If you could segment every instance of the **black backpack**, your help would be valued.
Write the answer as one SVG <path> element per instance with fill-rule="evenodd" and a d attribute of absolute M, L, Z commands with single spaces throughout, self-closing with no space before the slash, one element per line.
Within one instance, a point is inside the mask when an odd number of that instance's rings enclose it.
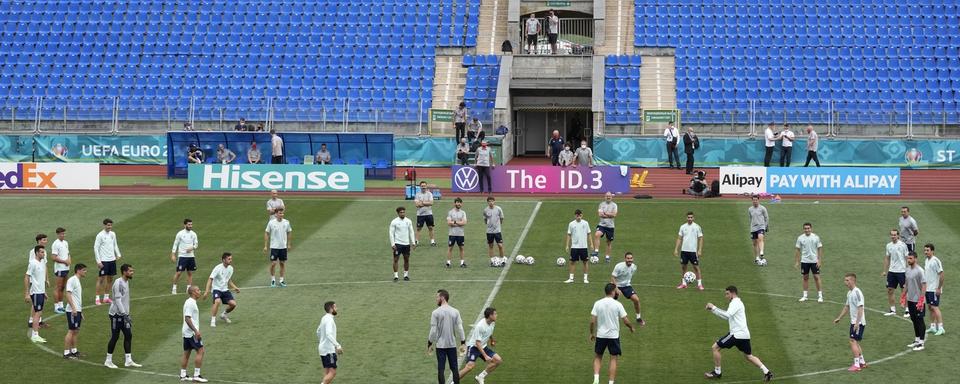
<path fill-rule="evenodd" d="M 720 184 L 719 180 L 716 180 L 716 179 L 711 182 L 710 189 L 709 197 L 720 197 Z"/>

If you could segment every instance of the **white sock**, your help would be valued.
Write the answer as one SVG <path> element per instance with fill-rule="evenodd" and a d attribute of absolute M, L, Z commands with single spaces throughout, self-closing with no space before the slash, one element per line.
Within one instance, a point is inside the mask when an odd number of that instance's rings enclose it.
<path fill-rule="evenodd" d="M 394 278 L 398 278 L 399 276 L 398 272 L 394 272 Z"/>
<path fill-rule="evenodd" d="M 859 366 L 860 364 L 860 362 L 859 357 L 854 357 L 853 360 L 853 365 Z"/>
<path fill-rule="evenodd" d="M 802 296 L 803 298 L 804 296 L 804 298 L 808 296 L 808 291 L 803 291 Z"/>
<path fill-rule="evenodd" d="M 65 349 L 63 353 L 64 355 L 68 355 L 70 354 L 70 350 L 69 349 Z"/>
<path fill-rule="evenodd" d="M 485 370 L 483 371 L 481 371 L 478 375 L 479 378 L 483 378 L 487 376 L 487 371 Z"/>
<path fill-rule="evenodd" d="M 181 377 L 185 377 L 187 375 L 186 371 L 187 373 L 186 369 L 181 369 L 180 371 L 180 375 Z"/>
<path fill-rule="evenodd" d="M 431 244 L 435 244 L 435 240 L 433 239 L 431 239 Z"/>
<path fill-rule="evenodd" d="M 821 298 L 823 297 L 823 295 L 822 291 L 818 291 L 818 297 Z"/>
<path fill-rule="evenodd" d="M 56 302 L 55 304 L 55 308 L 63 308 L 63 303 L 61 300 L 60 302 Z"/>
<path fill-rule="evenodd" d="M 177 290 L 177 286 L 178 285 L 174 284 L 172 286 L 172 291 L 176 291 Z"/>
<path fill-rule="evenodd" d="M 599 249 L 594 249 L 595 254 L 596 253 L 599 253 Z"/>
<path fill-rule="evenodd" d="M 77 353 L 78 351 L 78 349 L 76 348 L 72 348 L 70 349 L 71 353 Z"/>
<path fill-rule="evenodd" d="M 32 332 L 32 336 L 34 337 L 38 336 L 38 332 L 34 330 Z"/>
<path fill-rule="evenodd" d="M 281 277 L 280 280 L 281 283 L 285 282 L 284 281 L 284 277 Z"/>
<path fill-rule="evenodd" d="M 200 376 L 200 368 L 195 368 L 194 371 L 194 376 Z"/>
<path fill-rule="evenodd" d="M 943 323 L 941 322 L 942 323 L 938 323 L 938 329 L 942 330 L 943 328 Z"/>
<path fill-rule="evenodd" d="M 915 342 L 917 342 L 917 343 L 921 342 L 921 339 L 919 337 L 915 337 Z"/>
<path fill-rule="evenodd" d="M 569 279 L 572 280 L 574 279 L 574 274 L 569 274 Z"/>
<path fill-rule="evenodd" d="M 588 279 L 588 274 L 584 274 L 583 277 L 585 280 Z"/>
<path fill-rule="evenodd" d="M 720 374 L 722 373 L 721 368 L 720 366 L 716 366 L 714 370 L 715 373 Z"/>
<path fill-rule="evenodd" d="M 446 265 L 450 266 L 449 265 L 452 263 L 450 262 L 452 261 L 448 260 L 446 261 Z"/>
<path fill-rule="evenodd" d="M 129 362 L 132 361 L 132 354 L 128 353 L 125 353 L 125 361 Z"/>
<path fill-rule="evenodd" d="M 110 353 L 109 352 L 106 356 L 105 361 L 112 361 L 112 354 Z"/>
<path fill-rule="evenodd" d="M 702 286 L 702 279 L 698 279 L 697 282 L 698 282 L 698 286 Z"/>
<path fill-rule="evenodd" d="M 109 296 L 109 294 L 104 294 L 103 297 L 105 299 L 109 299 L 110 294 Z"/>
<path fill-rule="evenodd" d="M 895 312 L 896 310 L 895 311 L 895 306 L 891 306 L 890 308 L 890 312 Z"/>
<path fill-rule="evenodd" d="M 187 286 L 186 284 L 186 292 L 189 292 L 191 287 L 192 286 L 188 284 Z"/>
<path fill-rule="evenodd" d="M 760 367 L 763 373 L 766 374 L 769 372 L 769 369 L 764 365 L 762 363 Z"/>
<path fill-rule="evenodd" d="M 862 356 L 864 355 L 860 355 L 859 357 L 859 361 L 861 365 L 866 365 L 866 362 L 864 357 Z"/>
<path fill-rule="evenodd" d="M 409 276 L 409 272 L 405 270 L 403 273 L 404 277 L 408 277 Z"/>
<path fill-rule="evenodd" d="M 608 384 L 614 384 L 614 380 L 610 380 L 609 379 Z"/>
<path fill-rule="evenodd" d="M 216 322 L 216 316 L 211 316 L 211 324 L 215 324 Z"/>
<path fill-rule="evenodd" d="M 460 265 L 464 265 L 465 264 L 465 260 L 461 259 L 460 261 Z"/>
<path fill-rule="evenodd" d="M 681 285 L 686 285 L 686 281 L 682 278 L 681 279 Z"/>
<path fill-rule="evenodd" d="M 595 382 L 599 380 L 599 374 L 594 374 L 594 380 Z"/>
<path fill-rule="evenodd" d="M 275 282 L 276 280 L 274 276 L 271 276 L 271 282 Z"/>

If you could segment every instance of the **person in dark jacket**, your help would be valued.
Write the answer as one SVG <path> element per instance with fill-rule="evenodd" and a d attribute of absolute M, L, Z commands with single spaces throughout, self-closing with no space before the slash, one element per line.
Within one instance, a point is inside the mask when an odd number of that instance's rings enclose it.
<path fill-rule="evenodd" d="M 684 149 L 686 156 L 686 174 L 692 174 L 694 166 L 694 154 L 695 150 L 699 148 L 699 140 L 694 131 L 692 127 L 688 127 L 687 132 L 683 135 Z"/>

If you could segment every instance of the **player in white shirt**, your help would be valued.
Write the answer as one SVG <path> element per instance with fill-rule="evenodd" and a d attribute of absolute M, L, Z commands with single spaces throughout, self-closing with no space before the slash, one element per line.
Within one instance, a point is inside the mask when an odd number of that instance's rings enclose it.
<path fill-rule="evenodd" d="M 227 315 L 235 310 L 237 306 L 236 301 L 230 291 L 231 289 L 236 293 L 241 292 L 232 280 L 234 269 L 232 265 L 232 254 L 228 252 L 223 252 L 221 259 L 221 263 L 216 265 L 209 276 L 206 286 L 203 292 L 202 299 L 206 299 L 212 289 L 214 301 L 211 310 L 211 316 L 210 327 L 216 327 L 216 321 L 217 311 L 222 303 L 227 306 L 220 315 L 221 319 L 228 324 L 232 322 Z"/>
<path fill-rule="evenodd" d="M 55 306 L 54 311 L 61 314 L 65 313 L 63 299 L 64 295 L 64 291 L 70 268 L 71 262 L 68 243 L 65 239 L 65 229 L 61 227 L 56 229 L 57 239 L 53 241 L 50 252 L 54 267 L 54 274 L 56 283 L 54 292 Z"/>
<path fill-rule="evenodd" d="M 275 275 L 275 267 L 279 262 L 280 268 L 280 278 L 279 287 L 286 287 L 285 280 L 285 265 L 288 255 L 288 251 L 292 251 L 292 238 L 290 234 L 292 229 L 289 221 L 284 218 L 285 212 L 284 208 L 278 208 L 275 213 L 273 218 L 268 221 L 264 234 L 264 244 L 263 253 L 269 252 L 269 258 L 271 262 L 269 269 L 271 280 L 271 288 L 277 286 Z"/>
<path fill-rule="evenodd" d="M 46 340 L 39 336 L 40 323 L 42 316 L 42 312 L 46 298 L 45 289 L 48 284 L 47 275 L 47 268 L 45 260 L 46 253 L 44 245 L 35 245 L 34 250 L 35 257 L 29 265 L 24 278 L 24 300 L 31 305 L 31 315 L 32 325 L 31 340 L 35 343 L 45 343 Z"/>
<path fill-rule="evenodd" d="M 48 242 L 47 235 L 42 233 L 38 233 L 35 238 L 36 244 L 34 245 L 42 245 L 46 247 Z M 36 259 L 35 247 L 31 247 L 28 252 L 28 268 L 31 263 Z M 28 328 L 31 329 L 31 335 L 32 333 L 33 323 L 33 319 L 32 314 L 28 318 Z M 40 327 L 45 328 L 49 326 L 41 318 Z M 42 262 L 46 265 L 47 261 L 45 252 L 43 259 L 42 257 Z"/>
<path fill-rule="evenodd" d="M 97 234 L 94 245 L 94 251 L 95 257 L 99 271 L 96 288 L 95 305 L 101 305 L 101 294 L 103 294 L 103 303 L 112 304 L 109 293 L 113 285 L 114 277 L 117 273 L 117 261 L 122 257 L 118 246 L 116 234 L 113 230 L 113 221 L 107 218 L 103 220 L 104 229 Z"/>
<path fill-rule="evenodd" d="M 448 250 L 446 264 L 446 268 L 450 268 L 453 248 L 455 244 L 459 247 L 460 268 L 467 268 L 464 257 L 464 252 L 465 232 L 464 227 L 467 222 L 467 218 L 466 213 L 462 209 L 463 202 L 461 198 L 457 197 L 454 201 L 454 208 L 449 211 L 446 220 L 449 227 L 448 234 Z"/>
<path fill-rule="evenodd" d="M 492 307 L 487 307 L 484 311 L 484 317 L 476 323 L 467 341 L 469 346 L 467 353 L 467 362 L 464 367 L 459 372 L 460 381 L 475 367 L 477 358 L 479 358 L 486 362 L 486 368 L 475 377 L 476 381 L 481 384 L 485 383 L 485 377 L 497 368 L 502 362 L 502 357 L 491 348 L 496 345 L 496 341 L 493 336 L 497 314 L 496 309 Z"/>
<path fill-rule="evenodd" d="M 207 382 L 208 380 L 202 377 L 200 373 L 205 352 L 199 328 L 199 310 L 196 300 L 201 297 L 200 289 L 196 286 L 191 286 L 186 290 L 189 296 L 185 301 L 182 312 L 183 316 L 182 321 L 183 353 L 180 362 L 180 381 Z M 196 351 L 194 359 L 194 373 L 192 377 L 187 376 L 187 368 L 189 359 L 192 351 Z"/>
<path fill-rule="evenodd" d="M 397 207 L 396 210 L 397 217 L 392 220 L 389 227 L 389 238 L 391 246 L 393 259 L 393 282 L 399 281 L 398 268 L 399 257 L 402 255 L 404 259 L 404 281 L 409 281 L 409 261 L 411 250 L 416 248 L 416 243 L 412 221 L 405 217 L 405 207 Z"/>
<path fill-rule="evenodd" d="M 905 243 L 899 240 L 899 231 L 896 229 L 891 229 L 889 233 L 891 240 L 886 246 L 886 251 L 884 259 L 884 266 L 882 276 L 886 276 L 886 283 L 888 302 L 890 306 L 889 311 L 883 316 L 892 316 L 896 315 L 894 290 L 899 286 L 902 295 L 904 291 L 906 280 L 906 256 L 909 251 Z M 906 307 L 903 307 L 903 313 L 908 315 Z"/>
<path fill-rule="evenodd" d="M 86 264 L 78 263 L 74 268 L 74 275 L 67 281 L 65 289 L 66 314 L 68 329 L 64 339 L 64 350 L 63 355 L 65 359 L 79 359 L 79 353 L 77 347 L 77 339 L 83 318 L 82 313 L 82 287 L 80 279 L 85 277 L 87 270 Z"/>
<path fill-rule="evenodd" d="M 857 275 L 853 273 L 847 273 L 844 278 L 844 283 L 848 287 L 849 291 L 846 298 L 846 303 L 838 316 L 833 323 L 839 323 L 844 315 L 849 312 L 850 316 L 850 320 L 849 339 L 854 361 L 848 371 L 856 372 L 868 366 L 862 354 L 862 348 L 860 344 L 866 326 L 864 297 L 862 292 L 856 285 Z"/>
<path fill-rule="evenodd" d="M 820 271 L 822 264 L 823 255 L 822 248 L 822 243 L 818 235 L 812 233 L 812 224 L 808 222 L 803 224 L 803 233 L 798 238 L 796 242 L 795 263 L 795 268 L 800 268 L 803 277 L 802 282 L 803 291 L 802 296 L 798 301 L 803 302 L 808 300 L 809 275 L 811 271 L 814 277 L 815 283 L 818 293 L 818 302 L 823 303 L 823 296 L 821 284 Z"/>
<path fill-rule="evenodd" d="M 329 301 L 324 304 L 325 315 L 321 318 L 321 322 L 316 331 L 318 339 L 318 350 L 324 370 L 324 375 L 322 380 L 322 384 L 331 384 L 336 375 L 338 355 L 343 353 L 342 346 L 337 340 L 337 328 L 334 317 L 338 314 L 336 305 L 334 301 Z"/>
<path fill-rule="evenodd" d="M 942 314 L 939 307 L 944 279 L 943 268 L 940 259 L 934 255 L 935 247 L 932 243 L 924 244 L 924 253 L 926 257 L 924 268 L 924 281 L 926 285 L 925 294 L 926 304 L 929 305 L 931 314 L 931 327 L 925 332 L 932 333 L 937 336 L 944 334 Z"/>
<path fill-rule="evenodd" d="M 576 261 L 581 261 L 583 265 L 583 283 L 589 284 L 588 275 L 589 271 L 588 254 L 588 249 L 594 247 L 593 239 L 590 235 L 591 228 L 588 222 L 582 218 L 582 211 L 579 209 L 575 209 L 575 219 L 568 224 L 565 240 L 565 249 L 570 255 L 570 261 L 568 269 L 569 276 L 565 283 L 570 283 L 574 282 L 575 266 Z"/>
<path fill-rule="evenodd" d="M 715 369 L 704 374 L 706 378 L 720 379 L 722 375 L 721 364 L 721 349 L 728 349 L 735 346 L 743 353 L 748 361 L 761 369 L 763 373 L 763 382 L 769 382 L 773 377 L 772 372 L 764 365 L 760 359 L 752 354 L 752 348 L 750 342 L 750 333 L 748 328 L 744 305 L 738 296 L 738 288 L 732 285 L 725 288 L 724 295 L 730 302 L 727 310 L 723 310 L 711 303 L 706 304 L 706 310 L 710 311 L 717 316 L 728 321 L 729 331 L 726 335 L 717 340 L 712 346 L 712 351 Z"/>
<path fill-rule="evenodd" d="M 267 201 L 266 205 L 266 209 L 271 218 L 276 214 L 277 210 L 281 209 L 285 209 L 285 204 L 282 199 L 278 197 L 278 190 L 271 190 L 271 198 Z"/>
<path fill-rule="evenodd" d="M 613 200 L 613 194 L 610 192 L 605 192 L 604 201 L 599 204 L 598 212 L 599 222 L 594 235 L 594 249 L 593 256 L 599 256 L 600 237 L 606 237 L 606 246 L 605 261 L 610 262 L 612 250 L 612 243 L 614 240 L 614 221 L 618 213 L 618 206 Z"/>
<path fill-rule="evenodd" d="M 692 264 L 696 278 L 699 290 L 704 290 L 701 271 L 699 265 L 699 260 L 702 256 L 703 236 L 701 227 L 694 222 L 694 213 L 691 211 L 686 213 L 686 223 L 680 226 L 677 239 L 675 243 L 674 257 L 680 257 L 681 269 L 681 282 L 676 289 L 683 289 L 687 288 L 687 283 L 682 276 L 687 273 L 687 264 Z"/>
<path fill-rule="evenodd" d="M 636 330 L 628 319 L 627 314 L 622 304 L 615 299 L 617 288 L 614 283 L 607 283 L 604 288 L 605 297 L 595 302 L 591 310 L 590 339 L 595 342 L 594 350 L 595 354 L 593 362 L 594 384 L 599 384 L 599 374 L 602 362 L 602 358 L 605 351 L 609 351 L 611 357 L 609 365 L 609 383 L 615 383 L 618 358 L 621 354 L 620 333 L 619 323 L 622 322 L 632 333 Z"/>
<path fill-rule="evenodd" d="M 624 261 L 616 264 L 611 275 L 611 282 L 617 286 L 618 296 L 622 296 L 632 301 L 635 308 L 636 318 L 636 322 L 644 327 L 645 321 L 641 318 L 640 301 L 638 296 L 631 285 L 632 278 L 637 270 L 637 266 L 634 262 L 634 256 L 630 251 L 624 254 Z"/>
<path fill-rule="evenodd" d="M 422 228 L 426 225 L 430 239 L 430 246 L 434 247 L 436 246 L 434 230 L 434 218 L 432 210 L 434 199 L 433 193 L 429 189 L 426 181 L 419 182 L 420 190 L 416 195 L 414 200 L 417 210 L 416 214 L 417 216 L 416 243 L 418 246 L 419 240 L 419 235 Z"/>
<path fill-rule="evenodd" d="M 198 239 L 196 234 L 193 230 L 193 221 L 188 218 L 183 220 L 183 229 L 176 234 L 173 244 L 170 257 L 171 261 L 177 263 L 174 276 L 171 294 L 177 294 L 177 284 L 182 272 L 186 270 L 187 276 L 187 291 L 193 284 L 193 272 L 197 269 L 196 264 L 195 251 L 198 246 Z"/>

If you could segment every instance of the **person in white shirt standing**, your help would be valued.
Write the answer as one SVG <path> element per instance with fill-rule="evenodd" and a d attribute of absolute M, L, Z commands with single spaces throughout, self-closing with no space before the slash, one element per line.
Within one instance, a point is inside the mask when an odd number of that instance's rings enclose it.
<path fill-rule="evenodd" d="M 324 371 L 324 375 L 322 380 L 322 384 L 328 384 L 332 383 L 336 375 L 338 356 L 343 353 L 342 346 L 337 340 L 337 328 L 334 317 L 338 314 L 336 305 L 334 301 L 329 301 L 324 304 L 325 313 L 316 331 L 318 339 L 318 349 Z"/>
<path fill-rule="evenodd" d="M 63 300 L 64 294 L 64 290 L 71 264 L 71 260 L 69 250 L 69 245 L 65 238 L 65 229 L 61 227 L 56 229 L 57 239 L 53 241 L 51 248 L 51 253 L 54 264 L 54 273 L 56 284 L 54 293 L 55 305 L 54 311 L 61 314 L 65 313 Z"/>
<path fill-rule="evenodd" d="M 77 339 L 83 318 L 82 313 L 82 287 L 80 279 L 85 277 L 87 270 L 86 264 L 78 263 L 74 268 L 74 276 L 67 280 L 65 293 L 66 303 L 66 314 L 68 329 L 64 339 L 64 350 L 63 355 L 65 359 L 79 359 L 79 353 L 77 347 Z"/>
<path fill-rule="evenodd" d="M 271 198 L 267 201 L 266 205 L 266 209 L 271 218 L 275 217 L 275 215 L 278 209 L 285 209 L 285 204 L 283 200 L 278 197 L 278 191 L 274 189 L 275 190 L 271 190 Z"/>
<path fill-rule="evenodd" d="M 570 261 L 568 269 L 569 276 L 565 283 L 574 283 L 575 263 L 580 260 L 583 265 L 583 283 L 589 284 L 588 275 L 589 271 L 588 256 L 588 241 L 590 249 L 594 247 L 593 239 L 590 235 L 590 226 L 588 222 L 582 218 L 582 212 L 579 208 L 574 211 L 575 219 L 568 224 L 565 240 L 565 248 L 570 256 Z"/>
<path fill-rule="evenodd" d="M 486 307 L 483 313 L 483 318 L 476 323 L 468 339 L 470 343 L 467 353 L 467 362 L 464 367 L 459 372 L 459 377 L 461 380 L 475 367 L 477 358 L 482 359 L 487 365 L 485 369 L 475 376 L 475 380 L 480 384 L 484 384 L 486 376 L 496 369 L 502 362 L 502 357 L 489 347 L 495 346 L 496 342 L 493 336 L 497 314 L 496 309 L 492 307 Z"/>
<path fill-rule="evenodd" d="M 180 381 L 207 382 L 208 380 L 202 377 L 200 373 L 205 352 L 205 348 L 202 342 L 201 334 L 199 328 L 199 310 L 196 300 L 201 296 L 199 287 L 195 286 L 191 286 L 186 290 L 189 296 L 185 301 L 182 312 L 183 316 L 182 319 L 183 353 L 180 362 Z M 190 356 L 192 351 L 196 351 L 194 359 L 194 373 L 192 377 L 187 376 L 187 368 Z"/>
<path fill-rule="evenodd" d="M 620 339 L 620 329 L 619 325 L 621 321 L 632 333 L 636 330 L 628 319 L 627 314 L 622 304 L 616 300 L 618 291 L 616 285 L 608 282 L 604 287 L 605 297 L 595 302 L 591 310 L 590 339 L 595 342 L 594 350 L 595 354 L 593 361 L 594 384 L 599 384 L 599 374 L 604 353 L 609 352 L 611 356 L 609 367 L 609 384 L 613 384 L 616 378 L 618 358 L 622 353 Z"/>
<path fill-rule="evenodd" d="M 794 142 L 795 136 L 794 132 L 791 131 L 789 124 L 785 124 L 783 129 L 780 134 L 781 142 L 781 148 L 780 167 L 789 167 L 791 163 L 793 142 Z"/>
<path fill-rule="evenodd" d="M 664 131 L 663 135 L 665 139 L 666 149 L 668 156 L 668 164 L 669 168 L 681 169 L 678 149 L 678 145 L 680 136 L 678 129 L 674 126 L 674 122 L 671 121 Z"/>
<path fill-rule="evenodd" d="M 113 230 L 113 221 L 107 218 L 103 220 L 104 229 L 97 234 L 94 245 L 94 251 L 95 257 L 99 271 L 96 288 L 95 305 L 101 305 L 101 292 L 103 295 L 103 303 L 112 303 L 109 292 L 113 284 L 114 278 L 117 274 L 117 262 L 122 256 L 119 249 L 115 232 Z"/>
<path fill-rule="evenodd" d="M 853 273 L 847 273 L 844 278 L 844 283 L 848 287 L 849 291 L 846 298 L 846 303 L 838 316 L 833 323 L 839 323 L 844 315 L 849 312 L 850 316 L 850 323 L 849 336 L 851 351 L 853 355 L 854 361 L 848 371 L 853 372 L 857 372 L 868 365 L 863 357 L 861 343 L 866 325 L 864 297 L 861 291 L 856 285 L 857 275 Z"/>
<path fill-rule="evenodd" d="M 45 288 L 48 283 L 47 278 L 47 268 L 45 260 L 45 246 L 37 244 L 34 248 L 34 253 L 35 257 L 30 262 L 24 278 L 24 300 L 31 304 L 31 316 L 32 325 L 31 340 L 35 343 L 44 343 L 47 341 L 38 335 L 42 316 L 42 312 L 46 298 Z"/>
<path fill-rule="evenodd" d="M 45 248 L 48 242 L 48 236 L 42 233 L 38 233 L 35 237 L 36 245 L 43 245 Z M 28 254 L 28 268 L 31 263 L 36 259 L 35 247 L 30 247 Z M 33 318 L 31 313 L 28 319 L 28 328 L 30 328 L 32 333 L 33 323 Z M 47 262 L 46 255 L 46 251 L 41 261 L 45 266 Z M 42 321 L 41 317 L 40 327 L 45 328 L 49 326 L 49 325 Z"/>
<path fill-rule="evenodd" d="M 773 132 L 773 123 L 769 123 L 767 127 L 764 132 L 765 144 L 764 167 L 769 167 L 771 162 L 774 150 L 776 145 L 776 141 L 780 139 L 779 134 Z"/>
<path fill-rule="evenodd" d="M 748 361 L 760 368 L 763 373 L 763 380 L 768 383 L 773 377 L 773 373 L 764 365 L 760 359 L 752 354 L 752 348 L 750 342 L 750 333 L 748 328 L 744 305 L 738 295 L 737 287 L 730 285 L 725 290 L 724 295 L 730 302 L 727 310 L 723 310 L 711 303 L 706 304 L 706 310 L 710 311 L 717 316 L 728 321 L 729 331 L 726 335 L 717 340 L 712 346 L 713 359 L 715 366 L 714 370 L 705 373 L 706 378 L 720 379 L 722 375 L 721 364 L 721 349 L 728 349 L 735 346 L 743 353 Z"/>
<path fill-rule="evenodd" d="M 702 283 L 702 276 L 699 264 L 699 260 L 702 256 L 703 236 L 701 227 L 694 220 L 694 213 L 691 211 L 686 214 L 686 223 L 680 226 L 677 239 L 675 244 L 674 257 L 680 257 L 681 269 L 681 282 L 676 289 L 683 289 L 687 288 L 687 284 L 683 276 L 687 273 L 687 264 L 692 264 L 696 278 L 699 290 L 704 290 Z"/>
<path fill-rule="evenodd" d="M 227 314 L 235 310 L 237 306 L 236 301 L 230 291 L 231 289 L 236 293 L 241 292 L 232 280 L 234 269 L 232 265 L 232 254 L 229 252 L 223 252 L 221 259 L 221 263 L 215 266 L 210 275 L 203 293 L 202 298 L 206 299 L 212 287 L 214 301 L 211 310 L 211 316 L 210 327 L 216 327 L 216 321 L 217 311 L 222 303 L 227 306 L 220 315 L 221 319 L 228 324 L 232 323 Z"/>
<path fill-rule="evenodd" d="M 183 229 L 176 234 L 170 256 L 171 262 L 176 262 L 175 273 L 172 280 L 172 289 L 171 294 L 177 294 L 177 284 L 182 273 L 186 270 L 187 276 L 187 291 L 189 291 L 193 281 L 193 272 L 197 270 L 195 255 L 195 251 L 198 246 L 198 239 L 196 234 L 193 230 L 193 223 L 191 219 L 187 218 L 183 220 Z"/>
<path fill-rule="evenodd" d="M 403 281 L 409 281 L 409 261 L 411 250 L 416 247 L 416 243 L 412 221 L 405 217 L 405 207 L 397 207 L 396 210 L 397 217 L 392 220 L 389 226 L 389 237 L 393 260 L 393 282 L 399 281 L 398 268 L 399 257 L 402 255 L 404 259 L 404 266 Z"/>
<path fill-rule="evenodd" d="M 808 296 L 809 278 L 809 273 L 813 273 L 815 283 L 818 293 L 818 302 L 823 303 L 823 296 L 820 275 L 820 269 L 822 265 L 823 254 L 822 249 L 822 243 L 818 235 L 812 233 L 812 224 L 808 222 L 803 224 L 803 233 L 798 238 L 795 245 L 796 249 L 795 256 L 795 268 L 800 268 L 803 277 L 802 282 L 803 291 L 802 296 L 799 300 L 801 302 L 807 301 Z"/>
<path fill-rule="evenodd" d="M 270 129 L 271 139 L 271 164 L 283 164 L 283 141 L 279 134 L 277 134 L 275 129 Z"/>
<path fill-rule="evenodd" d="M 285 213 L 283 208 L 278 208 L 275 213 L 275 219 L 269 220 L 264 233 L 264 245 L 263 252 L 266 253 L 269 249 L 269 258 L 271 262 L 269 269 L 271 280 L 270 288 L 277 287 L 275 275 L 276 266 L 279 262 L 280 268 L 280 280 L 279 285 L 281 288 L 286 287 L 285 280 L 285 266 L 288 256 L 288 251 L 292 251 L 292 238 L 290 234 L 292 229 L 289 221 L 284 218 Z"/>
<path fill-rule="evenodd" d="M 618 291 L 618 295 L 622 296 L 632 301 L 634 305 L 636 314 L 636 322 L 644 327 L 645 321 L 641 318 L 640 301 L 638 296 L 634 290 L 631 283 L 633 275 L 637 272 L 637 266 L 634 262 L 634 256 L 630 251 L 624 254 L 624 261 L 616 264 L 611 275 L 611 283 L 615 284 Z"/>
<path fill-rule="evenodd" d="M 531 13 L 525 22 L 527 54 L 536 54 L 538 46 L 538 39 L 541 28 L 541 23 L 536 17 L 535 13 Z"/>
<path fill-rule="evenodd" d="M 613 194 L 610 192 L 606 192 L 603 200 L 599 205 L 598 210 L 599 222 L 594 235 L 594 245 L 593 256 L 599 256 L 600 238 L 606 237 L 606 246 L 605 261 L 609 263 L 611 259 L 612 245 L 615 235 L 615 225 L 614 221 L 618 213 L 618 206 L 613 200 Z"/>
<path fill-rule="evenodd" d="M 899 240 L 899 232 L 896 228 L 889 231 L 891 241 L 886 246 L 886 253 L 884 259 L 884 271 L 881 276 L 886 277 L 886 283 L 888 302 L 890 306 L 889 311 L 884 316 L 896 316 L 894 290 L 899 287 L 903 295 L 906 282 L 906 257 L 909 251 L 905 243 Z M 902 312 L 909 316 L 906 306 Z"/>
<path fill-rule="evenodd" d="M 477 170 L 479 182 L 479 191 L 477 192 L 483 193 L 484 180 L 486 181 L 487 189 L 487 194 L 492 193 L 492 180 L 490 172 L 496 165 L 493 158 L 493 154 L 486 141 L 481 141 L 480 147 L 476 150 L 475 157 L 475 169 Z"/>
<path fill-rule="evenodd" d="M 926 257 L 924 268 L 925 295 L 926 303 L 930 307 L 931 317 L 931 327 L 925 332 L 932 333 L 937 336 L 944 334 L 942 314 L 939 307 L 944 279 L 943 268 L 940 259 L 934 255 L 935 247 L 932 243 L 924 244 L 924 253 Z"/>

